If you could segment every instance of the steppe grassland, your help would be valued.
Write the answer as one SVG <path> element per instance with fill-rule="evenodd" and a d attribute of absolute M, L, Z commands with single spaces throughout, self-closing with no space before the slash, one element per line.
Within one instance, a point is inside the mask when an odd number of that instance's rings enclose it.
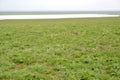
<path fill-rule="evenodd" d="M 45 20 L 1 20 L 0 23 L 0 79 L 3 80 L 119 80 L 120 78 L 120 18 L 88 18 L 84 19 L 67 19 Z"/>

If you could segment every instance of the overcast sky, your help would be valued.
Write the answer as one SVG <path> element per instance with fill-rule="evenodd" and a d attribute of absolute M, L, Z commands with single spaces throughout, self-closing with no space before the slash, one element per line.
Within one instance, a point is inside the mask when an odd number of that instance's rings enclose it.
<path fill-rule="evenodd" d="M 92 10 L 90 11 L 97 10 L 120 10 L 120 0 L 0 0 L 0 11 L 79 11 L 90 10 L 88 11 Z"/>

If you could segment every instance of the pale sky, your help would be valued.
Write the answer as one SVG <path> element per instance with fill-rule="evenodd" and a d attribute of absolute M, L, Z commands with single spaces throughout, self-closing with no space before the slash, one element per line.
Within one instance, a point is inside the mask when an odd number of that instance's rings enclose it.
<path fill-rule="evenodd" d="M 91 11 L 95 10 L 99 11 L 97 10 L 120 10 L 120 0 L 0 0 L 0 11 L 86 11 L 90 10 L 88 11 L 92 10 Z"/>

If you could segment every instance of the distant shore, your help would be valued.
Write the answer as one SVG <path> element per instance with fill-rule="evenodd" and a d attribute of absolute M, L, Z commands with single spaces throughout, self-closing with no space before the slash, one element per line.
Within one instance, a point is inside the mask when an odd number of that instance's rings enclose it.
<path fill-rule="evenodd" d="M 15 19 L 55 19 L 68 18 L 96 18 L 99 17 L 97 18 L 102 17 L 120 17 L 120 15 L 116 15 L 102 14 L 52 14 L 48 15 L 44 14 L 46 15 L 0 15 L 0 20 L 4 20 Z"/>

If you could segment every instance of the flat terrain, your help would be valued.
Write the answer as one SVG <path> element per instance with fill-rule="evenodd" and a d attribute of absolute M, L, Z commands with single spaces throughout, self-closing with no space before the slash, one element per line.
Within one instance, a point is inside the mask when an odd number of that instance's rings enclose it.
<path fill-rule="evenodd" d="M 1 20 L 0 23 L 0 80 L 120 80 L 120 18 L 88 18 L 84 19 L 73 19 L 39 20 Z"/>

